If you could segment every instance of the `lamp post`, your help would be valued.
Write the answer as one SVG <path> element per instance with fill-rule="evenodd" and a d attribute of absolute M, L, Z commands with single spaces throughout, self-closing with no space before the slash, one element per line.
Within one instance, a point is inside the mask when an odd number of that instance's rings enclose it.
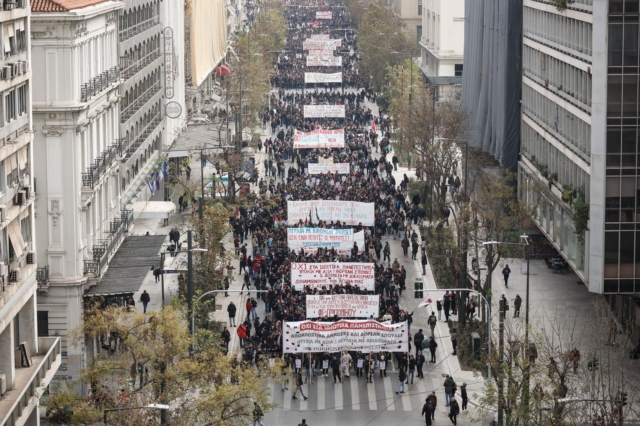
<path fill-rule="evenodd" d="M 529 244 L 527 235 L 521 235 L 519 238 L 525 242 L 519 243 L 515 243 L 492 241 L 484 242 L 483 245 L 487 246 L 490 256 L 490 262 L 493 263 L 492 254 L 492 247 L 495 245 L 525 246 L 526 266 L 526 290 L 525 313 L 525 337 L 524 358 L 526 361 L 523 378 L 523 406 L 529 406 L 530 389 L 530 374 L 529 349 L 529 296 L 530 292 L 529 251 L 530 246 Z M 499 423 L 502 418 L 502 412 L 503 408 L 499 403 L 498 412 Z M 489 266 L 489 280 L 493 269 Z M 488 338 L 491 338 L 490 333 Z M 502 348 L 499 349 L 502 353 Z"/>

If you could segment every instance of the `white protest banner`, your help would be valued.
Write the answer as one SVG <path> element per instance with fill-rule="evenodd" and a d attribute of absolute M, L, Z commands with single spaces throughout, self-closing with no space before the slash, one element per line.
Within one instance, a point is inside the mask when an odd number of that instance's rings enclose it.
<path fill-rule="evenodd" d="M 335 53 L 331 50 L 311 50 L 304 56 L 310 56 L 329 57 L 333 57 Z"/>
<path fill-rule="evenodd" d="M 304 132 L 296 131 L 294 134 L 294 148 L 340 148 L 344 147 L 344 129 L 338 129 L 331 130 L 325 129 L 318 129 L 310 132 Z"/>
<path fill-rule="evenodd" d="M 340 317 L 368 318 L 372 317 L 377 318 L 379 314 L 379 295 L 372 295 L 339 294 L 335 295 L 306 295 L 306 318 L 316 318 L 328 316 L 329 317 L 336 315 Z"/>
<path fill-rule="evenodd" d="M 375 284 L 375 263 L 332 262 L 330 263 L 291 263 L 291 285 L 297 290 L 303 290 L 306 285 L 312 289 L 316 288 L 329 287 L 329 285 L 334 285 L 350 283 L 353 286 L 366 289 L 373 292 Z"/>
<path fill-rule="evenodd" d="M 288 238 L 288 248 L 297 252 L 302 248 L 306 254 L 311 254 L 316 253 L 319 247 L 330 249 L 335 249 L 338 254 L 343 255 L 349 255 L 354 246 L 354 242 L 358 244 L 359 254 L 363 252 L 365 246 L 364 231 L 353 233 L 353 229 L 336 229 L 314 228 L 287 228 Z"/>
<path fill-rule="evenodd" d="M 317 20 L 324 19 L 332 19 L 332 12 L 318 11 L 316 13 L 316 18 Z"/>
<path fill-rule="evenodd" d="M 342 56 L 312 56 L 308 55 L 306 58 L 306 66 L 331 67 L 342 67 Z"/>
<path fill-rule="evenodd" d="M 319 39 L 316 38 L 312 39 L 308 39 L 303 42 L 303 50 L 334 50 L 338 47 L 341 47 L 342 43 L 342 39 Z"/>
<path fill-rule="evenodd" d="M 350 201 L 328 200 L 308 200 L 304 201 L 288 201 L 287 205 L 288 223 L 293 225 L 301 221 L 309 220 L 310 214 L 312 221 L 317 221 L 317 219 L 327 222 L 335 222 L 339 221 L 343 224 L 350 225 L 357 225 L 361 223 L 364 226 L 374 226 L 375 220 L 375 214 L 374 203 L 366 203 Z"/>
<path fill-rule="evenodd" d="M 315 322 L 311 321 L 285 322 L 283 338 L 283 353 L 330 352 L 339 352 L 343 350 L 369 352 L 408 352 L 408 326 L 407 322 L 392 324 L 385 324 L 370 320 L 343 320 L 336 322 Z"/>
<path fill-rule="evenodd" d="M 304 118 L 345 118 L 345 105 L 304 105 Z M 343 134 L 345 132 L 341 129 L 340 129 Z"/>
<path fill-rule="evenodd" d="M 310 39 L 316 40 L 317 39 L 321 39 L 325 40 L 330 39 L 330 34 L 315 34 L 310 36 Z"/>
<path fill-rule="evenodd" d="M 350 174 L 350 163 L 309 163 L 308 166 L 309 174 L 311 175 L 331 173 L 344 174 Z"/>
<path fill-rule="evenodd" d="M 337 73 L 305 73 L 305 83 L 337 83 L 342 82 L 342 71 Z"/>
<path fill-rule="evenodd" d="M 320 163 L 324 163 L 333 164 L 333 157 L 326 158 L 322 157 L 318 157 L 318 162 Z M 308 167 L 306 173 L 308 174 Z"/>

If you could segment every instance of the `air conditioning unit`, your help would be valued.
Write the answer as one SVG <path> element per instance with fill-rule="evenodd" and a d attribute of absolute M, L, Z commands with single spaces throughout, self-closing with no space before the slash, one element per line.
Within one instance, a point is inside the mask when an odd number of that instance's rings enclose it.
<path fill-rule="evenodd" d="M 25 74 L 28 72 L 29 68 L 29 62 L 27 61 L 22 61 L 21 64 L 22 69 L 22 73 Z"/>
<path fill-rule="evenodd" d="M 28 252 L 26 258 L 27 264 L 34 264 L 36 263 L 35 252 Z"/>
<path fill-rule="evenodd" d="M 24 190 L 18 190 L 14 197 L 14 204 L 19 205 L 23 205 L 27 202 L 27 198 L 26 194 Z"/>
<path fill-rule="evenodd" d="M 21 270 L 20 268 L 16 268 L 16 269 L 10 271 L 10 282 L 19 282 L 21 279 Z"/>
<path fill-rule="evenodd" d="M 0 79 L 5 80 L 7 80 L 11 78 L 11 67 L 9 66 L 3 66 L 0 71 Z"/>
<path fill-rule="evenodd" d="M 3 396 L 6 392 L 6 374 L 2 373 L 0 373 L 0 397 Z"/>

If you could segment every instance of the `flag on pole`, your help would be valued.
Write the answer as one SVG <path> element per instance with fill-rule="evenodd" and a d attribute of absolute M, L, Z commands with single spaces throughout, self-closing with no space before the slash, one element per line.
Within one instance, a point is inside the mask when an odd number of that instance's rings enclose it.
<path fill-rule="evenodd" d="M 433 302 L 432 298 L 428 295 L 427 296 L 418 306 L 419 307 L 425 307 L 433 303 Z"/>
<path fill-rule="evenodd" d="M 277 231 L 279 227 L 280 221 L 277 216 L 274 216 L 274 230 L 276 230 Z"/>
<path fill-rule="evenodd" d="M 308 221 L 311 225 L 312 221 L 312 208 L 310 208 L 309 219 Z"/>
<path fill-rule="evenodd" d="M 371 128 L 375 133 L 376 129 L 376 122 L 377 118 L 375 116 L 372 122 Z"/>
<path fill-rule="evenodd" d="M 316 208 L 316 217 L 318 221 L 319 222 L 320 222 L 320 218 L 319 216 L 317 206 Z"/>

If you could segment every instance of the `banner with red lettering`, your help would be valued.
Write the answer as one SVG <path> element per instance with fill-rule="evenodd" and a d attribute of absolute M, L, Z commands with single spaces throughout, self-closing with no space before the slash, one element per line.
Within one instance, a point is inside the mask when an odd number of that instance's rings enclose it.
<path fill-rule="evenodd" d="M 303 42 L 303 50 L 334 50 L 338 47 L 341 47 L 342 43 L 342 39 L 322 39 L 315 38 L 311 39 L 308 39 Z"/>
<path fill-rule="evenodd" d="M 303 111 L 304 113 L 304 118 L 345 118 L 345 105 L 304 105 Z M 342 128 L 340 131 L 343 132 Z"/>
<path fill-rule="evenodd" d="M 332 13 L 331 11 L 325 12 L 326 11 L 320 12 L 322 11 L 317 11 L 316 14 L 316 19 L 318 20 L 322 19 L 325 20 L 329 19 L 328 20 L 332 19 Z"/>
<path fill-rule="evenodd" d="M 355 243 L 357 243 L 359 253 L 363 252 L 365 245 L 364 231 L 354 233 L 352 228 L 343 229 L 309 228 L 305 227 L 299 228 L 287 227 L 288 244 L 288 248 L 297 252 L 302 248 L 306 254 L 316 253 L 319 248 L 334 249 L 339 255 L 350 255 Z"/>
<path fill-rule="evenodd" d="M 369 291 L 373 291 L 375 287 L 375 263 L 341 262 L 331 262 L 329 263 L 291 263 L 291 285 L 297 290 L 303 290 L 306 285 L 313 289 L 348 283 L 354 286 L 365 289 Z"/>
<path fill-rule="evenodd" d="M 318 322 L 308 321 L 286 322 L 283 331 L 283 353 L 332 352 L 339 352 L 343 350 L 369 352 L 408 352 L 408 325 L 406 321 L 394 324 L 381 323 L 373 320 L 343 320 L 335 322 Z"/>
<path fill-rule="evenodd" d="M 309 175 L 313 175 L 330 173 L 337 174 L 350 174 L 350 163 L 309 163 L 308 166 Z"/>
<path fill-rule="evenodd" d="M 379 295 L 338 294 L 333 295 L 306 295 L 306 318 L 311 318 L 330 317 L 337 316 L 343 318 L 347 317 L 356 318 L 377 318 L 379 314 Z"/>
<path fill-rule="evenodd" d="M 344 136 L 344 129 L 336 129 L 332 130 L 326 129 L 318 129 L 310 132 L 295 131 L 294 136 L 294 148 L 343 148 L 345 143 Z"/>
<path fill-rule="evenodd" d="M 315 56 L 307 55 L 306 60 L 306 66 L 329 67 L 342 67 L 342 56 Z"/>
<path fill-rule="evenodd" d="M 320 220 L 327 222 L 335 222 L 339 221 L 343 224 L 352 226 L 361 224 L 364 226 L 374 226 L 375 222 L 375 207 L 374 203 L 367 203 L 351 201 L 331 200 L 307 200 L 303 201 L 287 201 L 287 220 L 289 225 L 294 225 L 300 221 L 304 222 L 309 220 L 310 216 L 312 221 L 317 223 Z"/>

